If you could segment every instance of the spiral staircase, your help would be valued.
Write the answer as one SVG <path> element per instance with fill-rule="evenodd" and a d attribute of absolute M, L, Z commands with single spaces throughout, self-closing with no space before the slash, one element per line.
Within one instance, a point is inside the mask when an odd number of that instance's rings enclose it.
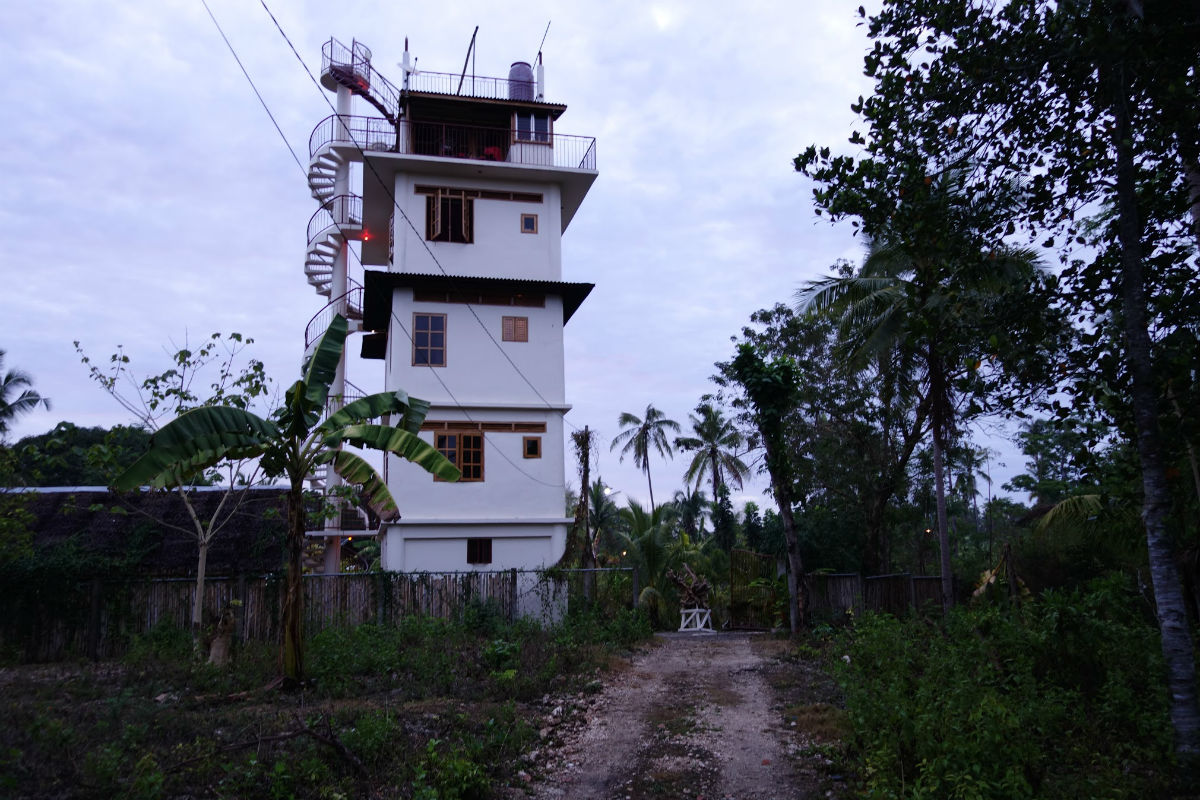
<path fill-rule="evenodd" d="M 332 297 L 337 262 L 348 242 L 364 240 L 368 235 L 363 226 L 362 197 L 348 193 L 338 193 L 339 174 L 344 177 L 350 163 L 362 161 L 362 152 L 394 137 L 399 118 L 400 90 L 371 67 L 371 51 L 356 40 L 348 47 L 332 37 L 322 48 L 321 84 L 332 92 L 344 86 L 352 95 L 362 97 L 383 115 L 383 119 L 333 115 L 317 125 L 310 138 L 310 160 L 307 171 L 307 181 L 312 195 L 320 205 L 308 222 L 304 270 L 308 283 L 330 301 L 307 324 L 305 334 L 306 356 L 338 312 L 346 317 L 353 332 L 360 331 L 363 311 L 363 287 L 348 278 L 345 292 Z"/>
<path fill-rule="evenodd" d="M 346 275 L 349 242 L 366 240 L 369 235 L 363 225 L 362 198 L 345 190 L 349 185 L 349 164 L 362 161 L 362 151 L 395 140 L 399 113 L 400 91 L 370 66 L 371 51 L 354 40 L 349 48 L 332 37 L 322 48 L 321 84 L 328 90 L 339 93 L 338 109 L 343 112 L 350 106 L 340 87 L 348 89 L 351 96 L 360 96 L 383 115 L 383 119 L 335 113 L 318 124 L 310 137 L 307 182 L 312 195 L 319 205 L 308 222 L 304 270 L 307 281 L 328 303 L 311 318 L 305 329 L 305 358 L 309 357 L 336 314 L 344 315 L 350 324 L 350 332 L 360 332 L 363 315 L 363 287 Z M 314 536 L 326 535 L 326 572 L 339 570 L 340 538 L 343 532 L 365 531 L 368 526 L 365 512 L 347 504 L 337 519 L 326 521 L 308 534 Z M 363 391 L 346 380 L 339 393 L 330 396 L 327 414 L 364 395 Z M 306 478 L 311 489 L 323 492 L 339 482 L 338 476 L 330 474 L 328 465 L 323 465 Z M 335 286 L 341 284 L 346 288 L 335 296 Z"/>

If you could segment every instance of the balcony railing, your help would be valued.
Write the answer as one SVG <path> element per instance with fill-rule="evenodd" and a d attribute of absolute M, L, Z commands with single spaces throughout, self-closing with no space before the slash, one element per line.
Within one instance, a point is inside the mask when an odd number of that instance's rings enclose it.
<path fill-rule="evenodd" d="M 308 237 L 307 241 L 310 246 L 331 228 L 336 228 L 339 232 L 346 228 L 359 229 L 362 224 L 362 198 L 355 195 L 338 195 L 330 199 L 319 208 L 310 219 L 307 230 Z"/>
<path fill-rule="evenodd" d="M 335 115 L 325 119 L 315 128 L 310 138 L 310 157 L 330 143 L 343 143 L 356 146 L 364 151 L 386 151 L 406 154 L 571 169 L 596 170 L 596 138 L 535 131 L 518 131 L 502 128 L 489 128 L 428 122 L 403 121 L 395 130 L 385 119 L 348 116 L 339 118 Z"/>
<path fill-rule="evenodd" d="M 319 122 L 310 136 L 309 150 L 310 158 L 316 154 L 321 148 L 333 143 L 339 143 L 356 146 L 363 151 L 397 151 L 399 140 L 396 127 L 385 119 L 374 117 L 332 115 Z"/>
<path fill-rule="evenodd" d="M 534 81 L 489 77 L 420 71 L 410 75 L 408 87 L 410 91 L 505 100 L 510 99 L 533 98 L 537 86 Z"/>

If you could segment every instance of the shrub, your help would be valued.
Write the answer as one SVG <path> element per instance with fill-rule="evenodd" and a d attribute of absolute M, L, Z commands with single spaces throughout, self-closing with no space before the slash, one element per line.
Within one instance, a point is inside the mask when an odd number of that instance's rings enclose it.
<path fill-rule="evenodd" d="M 1121 581 L 1104 580 L 1083 591 L 1048 593 L 1014 613 L 997 607 L 957 608 L 941 626 L 871 614 L 859 618 L 834 653 L 854 735 L 854 741 L 867 796 L 885 798 L 1144 797 L 1162 794 L 1169 771 L 1169 735 L 1164 678 L 1155 628 L 1144 618 L 1141 598 Z"/>

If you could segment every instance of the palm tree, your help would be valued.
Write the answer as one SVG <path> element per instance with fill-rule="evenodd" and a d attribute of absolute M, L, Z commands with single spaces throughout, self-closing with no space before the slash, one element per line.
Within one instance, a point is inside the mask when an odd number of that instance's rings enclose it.
<path fill-rule="evenodd" d="M 679 449 L 695 453 L 685 475 L 685 483 L 695 483 L 697 490 L 706 473 L 711 477 L 714 498 L 718 498 L 720 486 L 726 485 L 725 475 L 740 489 L 750 470 L 737 454 L 744 444 L 744 437 L 731 421 L 725 418 L 721 411 L 708 402 L 703 402 L 695 408 L 699 415 L 688 414 L 695 436 L 676 438 L 674 445 Z"/>
<path fill-rule="evenodd" d="M 697 488 L 690 491 L 676 490 L 673 500 L 673 504 L 679 524 L 687 541 L 695 542 L 704 532 L 705 518 L 711 510 L 711 504 L 703 492 Z"/>
<path fill-rule="evenodd" d="M 913 353 L 922 361 L 925 398 L 930 418 L 943 598 L 946 608 L 954 603 L 946 503 L 944 455 L 956 434 L 958 395 L 954 381 L 968 378 L 995 349 L 996 334 L 1008 327 L 999 320 L 1003 297 L 1031 284 L 1041 267 L 1035 251 L 999 245 L 982 245 L 969 231 L 946 228 L 970 219 L 980 201 L 961 192 L 962 175 L 951 172 L 929 190 L 929 211 L 944 223 L 940 232 L 911 237 L 897 231 L 871 242 L 859 274 L 815 280 L 797 294 L 801 310 L 840 317 L 842 339 L 855 358 L 865 358 L 899 348 Z"/>
<path fill-rule="evenodd" d="M 591 485 L 588 491 L 588 529 L 590 533 L 592 552 L 597 555 L 603 552 L 613 553 L 615 545 L 619 544 L 618 538 L 622 522 L 620 511 L 611 495 L 611 489 L 605 485 L 601 479 L 597 479 Z"/>
<path fill-rule="evenodd" d="M 267 477 L 285 476 L 288 481 L 287 580 L 283 612 L 283 661 L 285 676 L 293 682 L 303 678 L 302 624 L 303 620 L 302 561 L 306 523 L 303 482 L 320 466 L 328 464 L 347 484 L 360 486 L 364 500 L 383 522 L 399 517 L 395 502 L 381 477 L 365 459 L 340 447 L 345 444 L 379 450 L 413 461 L 440 479 L 454 481 L 460 476 L 459 469 L 417 434 L 430 405 L 401 392 L 373 394 L 352 402 L 320 421 L 347 336 L 347 321 L 339 314 L 319 341 L 303 372 L 303 377 L 286 390 L 285 404 L 266 420 L 241 408 L 211 405 L 186 412 L 153 434 L 147 452 L 113 482 L 113 489 L 124 492 L 145 485 L 161 489 L 227 459 L 258 458 Z M 389 415 L 393 425 L 368 424 L 368 421 Z"/>
<path fill-rule="evenodd" d="M 678 563 L 681 551 L 680 543 L 672 541 L 668 521 L 669 514 L 668 506 L 646 509 L 633 499 L 628 499 L 627 507 L 619 511 L 629 531 L 621 535 L 625 555 L 635 566 L 639 573 L 642 587 L 637 599 L 638 606 L 646 609 L 656 624 L 662 624 L 665 601 L 664 593 L 669 582 L 667 571 Z"/>
<path fill-rule="evenodd" d="M 10 424 L 16 417 L 32 411 L 40 405 L 49 411 L 51 403 L 32 388 L 32 376 L 17 368 L 4 373 L 4 362 L 6 351 L 0 348 L 0 440 L 4 439 L 10 429 Z"/>
<path fill-rule="evenodd" d="M 680 432 L 680 427 L 676 421 L 667 418 L 652 405 L 648 405 L 643 419 L 629 412 L 623 412 L 618 419 L 618 425 L 623 428 L 614 439 L 609 450 L 615 450 L 618 445 L 622 445 L 620 460 L 623 461 L 626 455 L 632 454 L 635 465 L 643 469 L 647 477 L 651 508 L 655 508 L 649 463 L 650 449 L 656 449 L 661 456 L 670 457 L 674 454 L 666 431 Z"/>

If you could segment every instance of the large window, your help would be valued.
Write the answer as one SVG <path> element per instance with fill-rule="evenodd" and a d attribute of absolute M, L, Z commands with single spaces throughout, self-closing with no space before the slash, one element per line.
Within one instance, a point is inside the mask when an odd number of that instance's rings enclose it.
<path fill-rule="evenodd" d="M 446 314 L 414 313 L 413 318 L 413 357 L 412 362 L 414 366 L 446 366 Z"/>
<path fill-rule="evenodd" d="M 435 434 L 435 448 L 459 468 L 462 474 L 459 482 L 478 482 L 484 479 L 483 445 L 484 439 L 482 433 L 465 431 L 454 431 Z"/>
<path fill-rule="evenodd" d="M 438 191 L 426 197 L 426 231 L 425 238 L 430 241 L 443 242 L 473 243 L 473 198 L 465 196 L 464 190 L 438 190 Z"/>

